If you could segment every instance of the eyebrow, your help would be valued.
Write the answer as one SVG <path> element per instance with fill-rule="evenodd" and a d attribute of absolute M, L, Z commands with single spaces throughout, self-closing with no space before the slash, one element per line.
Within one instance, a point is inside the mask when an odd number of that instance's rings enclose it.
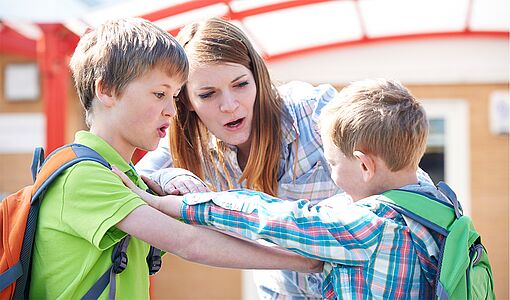
<path fill-rule="evenodd" d="M 243 74 L 235 78 L 230 82 L 233 83 L 237 81 L 242 78 L 247 76 L 247 74 Z M 205 86 L 198 89 L 199 90 L 207 90 L 212 89 L 215 87 L 209 86 Z"/>

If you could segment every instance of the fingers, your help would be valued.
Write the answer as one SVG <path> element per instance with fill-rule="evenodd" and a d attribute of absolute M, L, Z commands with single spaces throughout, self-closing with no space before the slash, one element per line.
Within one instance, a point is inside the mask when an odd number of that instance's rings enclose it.
<path fill-rule="evenodd" d="M 142 199 L 147 200 L 151 195 L 141 189 L 137 186 L 130 180 L 128 176 L 118 169 L 116 166 L 112 165 L 112 172 L 119 176 L 124 184 L 126 186 L 142 198 Z"/>
<path fill-rule="evenodd" d="M 112 172 L 114 173 L 121 178 L 122 181 L 128 188 L 133 189 L 135 186 L 133 182 L 128 178 L 128 176 L 118 169 L 116 166 L 112 165 Z"/>
<path fill-rule="evenodd" d="M 143 175 L 141 175 L 141 178 L 147 185 L 152 191 L 161 196 L 163 196 L 167 194 L 155 181 Z"/>
<path fill-rule="evenodd" d="M 209 191 L 203 182 L 194 178 L 190 176 L 179 176 L 181 177 L 176 177 L 173 181 L 168 183 L 165 187 L 165 191 L 172 194 L 181 194 L 183 195 L 189 193 L 207 192 Z"/>

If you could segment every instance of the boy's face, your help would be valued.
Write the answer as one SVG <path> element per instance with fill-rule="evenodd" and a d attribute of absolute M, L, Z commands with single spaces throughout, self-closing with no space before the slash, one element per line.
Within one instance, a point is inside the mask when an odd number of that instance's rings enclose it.
<path fill-rule="evenodd" d="M 337 186 L 339 187 L 352 197 L 353 200 L 359 200 L 366 197 L 364 190 L 363 192 L 364 183 L 362 175 L 360 162 L 355 158 L 349 158 L 343 153 L 340 150 L 333 142 L 329 135 L 322 130 L 321 135 L 323 140 L 324 152 L 325 157 L 331 168 L 331 177 Z"/>
<path fill-rule="evenodd" d="M 169 126 L 169 119 L 176 114 L 175 107 L 174 98 L 178 93 L 183 83 L 178 76 L 172 77 L 156 68 L 147 72 L 142 76 L 130 82 L 125 88 L 121 96 L 113 96 L 114 104 L 111 108 L 110 114 L 111 118 L 110 122 L 112 135 L 117 137 L 114 142 L 121 149 L 128 149 L 133 146 L 144 150 L 152 150 L 156 149 L 161 138 L 166 137 L 166 130 Z"/>

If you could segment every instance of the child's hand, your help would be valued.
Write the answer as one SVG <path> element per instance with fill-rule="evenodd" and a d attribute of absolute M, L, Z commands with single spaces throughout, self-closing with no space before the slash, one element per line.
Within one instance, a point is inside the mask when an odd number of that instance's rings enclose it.
<path fill-rule="evenodd" d="M 151 206 L 153 206 L 154 207 L 157 202 L 157 198 L 153 195 L 148 193 L 137 186 L 129 179 L 127 175 L 126 175 L 115 166 L 112 165 L 112 172 L 119 176 L 124 184 L 126 186 L 130 189 Z M 161 191 L 161 188 L 158 189 Z M 158 184 L 153 183 L 156 185 Z"/>
<path fill-rule="evenodd" d="M 158 183 L 153 180 L 149 178 L 144 175 L 141 175 L 140 177 L 151 190 L 157 194 L 161 196 L 167 195 L 167 194 L 161 187 Z"/>

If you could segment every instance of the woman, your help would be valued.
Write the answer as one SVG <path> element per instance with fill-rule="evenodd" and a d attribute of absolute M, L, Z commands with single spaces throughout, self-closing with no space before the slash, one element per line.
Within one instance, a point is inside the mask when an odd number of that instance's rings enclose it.
<path fill-rule="evenodd" d="M 183 87 L 176 103 L 177 115 L 172 121 L 169 131 L 170 146 L 166 140 L 155 152 L 149 153 L 136 166 L 144 174 L 150 174 L 168 193 L 196 191 L 204 191 L 196 187 L 201 185 L 196 177 L 182 176 L 187 171 L 169 169 L 153 172 L 168 167 L 176 167 L 189 170 L 207 183 L 210 188 L 220 190 L 244 187 L 257 190 L 289 200 L 308 199 L 315 203 L 340 192 L 329 176 L 329 170 L 323 155 L 322 144 L 316 126 L 316 120 L 322 107 L 337 94 L 331 85 L 312 86 L 301 82 L 294 82 L 275 88 L 271 81 L 265 64 L 243 32 L 231 23 L 214 18 L 200 23 L 191 24 L 182 29 L 177 38 L 186 51 L 190 64 L 190 73 L 187 84 Z M 288 271 L 256 271 L 254 275 L 261 298 L 321 298 L 321 280 L 319 274 L 301 274 Z M 195 187 L 191 181 L 199 184 Z"/>

